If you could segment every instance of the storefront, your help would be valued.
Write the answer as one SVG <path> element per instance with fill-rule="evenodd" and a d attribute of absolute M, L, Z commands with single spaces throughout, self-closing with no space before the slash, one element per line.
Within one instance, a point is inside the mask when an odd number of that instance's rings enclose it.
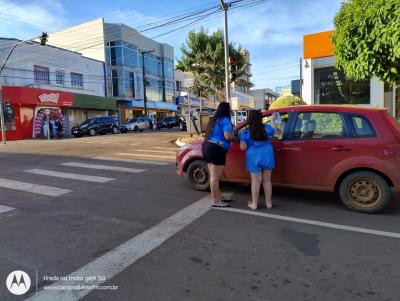
<path fill-rule="evenodd" d="M 304 36 L 304 61 L 302 65 L 303 77 L 303 82 L 301 87 L 303 100 L 309 104 L 341 104 L 364 105 L 369 105 L 373 107 L 386 107 L 393 116 L 400 120 L 400 96 L 399 89 L 390 85 L 385 84 L 375 77 L 368 80 L 356 81 L 346 77 L 342 70 L 338 70 L 335 66 L 335 60 L 331 38 L 333 31 L 324 32 L 309 34 Z"/>
<path fill-rule="evenodd" d="M 160 120 L 161 119 L 168 116 L 173 116 L 176 110 L 176 107 L 174 103 L 163 101 L 147 101 L 147 106 L 148 116 L 153 119 L 156 118 Z M 145 115 L 144 108 L 144 101 L 124 101 L 119 104 L 120 109 L 121 119 L 122 122 L 128 119 L 132 118 L 141 117 Z"/>
<path fill-rule="evenodd" d="M 117 115 L 117 108 L 115 99 L 106 97 L 95 96 L 91 95 L 79 94 L 73 94 L 73 106 L 67 109 L 65 113 L 65 117 L 67 125 L 69 129 L 76 125 L 77 125 L 90 118 L 98 116 L 113 116 Z"/>
<path fill-rule="evenodd" d="M 96 112 L 96 115 L 105 115 L 110 112 L 115 112 L 116 106 L 115 100 L 99 97 L 52 90 L 37 89 L 26 87 L 3 86 L 2 89 L 4 112 L 5 126 L 7 140 L 18 140 L 34 138 L 47 138 L 49 133 L 51 138 L 60 138 L 69 135 L 69 130 L 73 123 L 78 123 L 83 121 L 90 116 L 83 114 L 81 120 L 75 119 L 77 112 Z"/>

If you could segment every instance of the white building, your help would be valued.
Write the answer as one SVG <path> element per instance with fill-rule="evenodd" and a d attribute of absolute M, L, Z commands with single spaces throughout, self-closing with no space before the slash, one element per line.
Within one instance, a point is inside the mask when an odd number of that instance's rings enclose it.
<path fill-rule="evenodd" d="M 0 83 L 1 86 L 27 86 L 35 88 L 46 89 L 63 91 L 67 92 L 101 96 L 105 96 L 105 90 L 104 67 L 101 61 L 96 60 L 84 57 L 79 53 L 74 52 L 51 46 L 42 46 L 35 42 L 26 42 L 19 45 L 14 49 L 1 74 Z M 6 38 L 0 38 L 0 61 L 3 61 L 11 48 L 13 44 L 20 42 L 19 40 Z"/>
<path fill-rule="evenodd" d="M 255 89 L 250 91 L 250 94 L 254 97 L 255 105 L 255 109 L 265 109 L 274 101 L 279 97 L 279 95 L 271 89 L 267 88 L 263 89 Z"/>
<path fill-rule="evenodd" d="M 368 105 L 376 107 L 384 107 L 388 108 L 390 113 L 398 119 L 400 119 L 400 95 L 398 87 L 394 92 L 393 86 L 385 84 L 376 77 L 365 81 L 355 81 L 347 78 L 343 72 L 335 68 L 335 58 L 333 54 L 333 46 L 330 39 L 332 31 L 304 35 L 304 60 L 302 66 L 303 75 L 302 94 L 302 98 L 309 104 L 353 104 Z"/>

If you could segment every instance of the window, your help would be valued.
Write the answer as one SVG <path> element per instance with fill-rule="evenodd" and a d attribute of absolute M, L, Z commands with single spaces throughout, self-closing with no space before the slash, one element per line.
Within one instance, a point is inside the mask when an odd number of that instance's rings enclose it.
<path fill-rule="evenodd" d="M 374 137 L 377 135 L 376 134 L 369 120 L 364 116 L 356 115 L 352 115 L 351 118 L 352 123 L 354 130 L 354 136 L 358 138 Z"/>
<path fill-rule="evenodd" d="M 333 67 L 328 67 L 326 68 L 319 68 L 314 70 L 314 75 L 315 97 L 314 102 L 317 104 L 370 104 L 370 80 L 362 81 L 355 81 L 346 78 L 343 72 Z"/>
<path fill-rule="evenodd" d="M 343 138 L 346 136 L 345 132 L 345 128 L 342 116 L 338 113 L 312 112 L 306 112 L 304 113 L 300 113 L 297 117 L 293 134 L 293 139 L 328 139 Z"/>
<path fill-rule="evenodd" d="M 34 78 L 36 83 L 41 83 L 48 84 L 50 83 L 49 76 L 49 68 L 40 66 L 34 65 Z"/>
<path fill-rule="evenodd" d="M 65 72 L 62 70 L 56 70 L 56 84 L 64 86 L 65 80 Z"/>
<path fill-rule="evenodd" d="M 83 75 L 78 73 L 75 73 L 71 72 L 71 85 L 72 87 L 76 87 L 83 88 Z"/>
<path fill-rule="evenodd" d="M 281 123 L 275 123 L 275 130 L 274 135 L 269 138 L 272 140 L 282 140 L 285 127 L 287 123 L 287 114 L 281 114 Z M 263 124 L 270 124 L 271 122 L 271 115 L 269 115 L 263 118 Z M 247 130 L 248 126 L 243 126 L 238 132 L 239 137 L 240 135 L 243 131 Z"/>
<path fill-rule="evenodd" d="M 134 76 L 133 72 L 124 71 L 124 89 L 123 96 L 128 97 L 134 97 Z"/>
<path fill-rule="evenodd" d="M 176 81 L 176 91 L 181 91 L 182 89 L 182 82 L 180 81 Z"/>

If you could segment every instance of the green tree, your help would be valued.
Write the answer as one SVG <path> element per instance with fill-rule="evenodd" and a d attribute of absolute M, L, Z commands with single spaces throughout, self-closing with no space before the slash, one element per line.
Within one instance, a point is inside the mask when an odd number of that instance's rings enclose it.
<path fill-rule="evenodd" d="M 222 29 L 210 34 L 207 29 L 201 28 L 199 32 L 190 31 L 185 43 L 181 48 L 181 60 L 177 59 L 176 69 L 182 71 L 193 73 L 194 79 L 193 92 L 197 95 L 207 97 L 214 95 L 219 102 L 222 101 L 224 95 L 225 79 L 224 37 Z M 245 59 L 240 52 L 242 47 L 236 47 L 230 43 L 230 54 L 235 57 L 238 77 L 244 73 L 245 67 Z"/>
<path fill-rule="evenodd" d="M 336 59 L 336 64 L 338 68 L 343 69 L 347 76 L 356 80 L 364 80 L 376 76 L 386 83 L 392 83 L 400 81 L 400 0 L 348 0 L 342 3 L 341 8 L 334 18 L 335 32 L 332 36 L 333 48 Z"/>
<path fill-rule="evenodd" d="M 276 109 L 284 107 L 300 105 L 306 105 L 306 103 L 300 98 L 293 96 L 283 96 L 285 97 L 280 97 L 271 104 L 269 108 L 272 109 Z"/>

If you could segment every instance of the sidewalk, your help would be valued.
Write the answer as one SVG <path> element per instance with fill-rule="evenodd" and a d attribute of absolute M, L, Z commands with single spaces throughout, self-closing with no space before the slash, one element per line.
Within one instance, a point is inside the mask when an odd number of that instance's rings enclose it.
<path fill-rule="evenodd" d="M 204 135 L 202 134 L 193 134 L 191 138 L 190 135 L 187 134 L 177 139 L 175 143 L 176 143 L 176 145 L 180 147 L 189 143 L 191 143 L 198 140 L 202 140 L 204 139 Z"/>

